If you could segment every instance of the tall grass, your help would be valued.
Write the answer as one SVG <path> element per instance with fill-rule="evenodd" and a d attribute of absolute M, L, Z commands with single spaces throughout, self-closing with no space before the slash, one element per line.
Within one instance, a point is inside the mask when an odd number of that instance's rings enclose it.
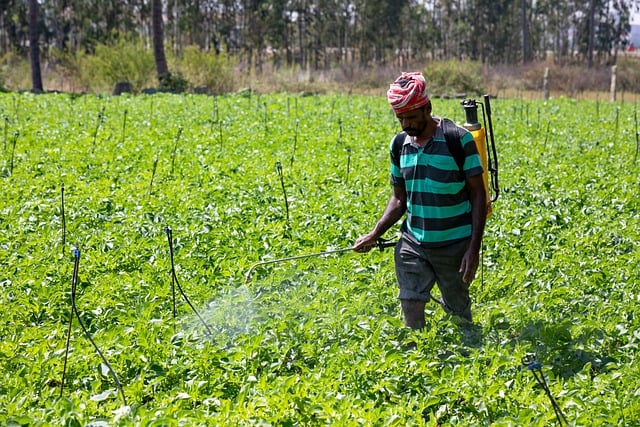
<path fill-rule="evenodd" d="M 213 52 L 205 52 L 194 46 L 187 46 L 177 55 L 167 51 L 171 74 L 176 76 L 188 91 L 215 94 L 229 93 L 248 88 L 255 92 L 266 93 L 274 92 L 341 93 L 372 95 L 383 95 L 390 81 L 402 71 L 421 70 L 428 77 L 431 93 L 436 96 L 474 95 L 486 93 L 503 96 L 517 96 L 523 93 L 541 93 L 544 70 L 548 67 L 550 71 L 549 89 L 553 96 L 584 97 L 591 93 L 603 93 L 603 99 L 609 95 L 612 68 L 608 65 L 597 65 L 587 70 L 580 64 L 555 64 L 551 61 L 539 61 L 528 64 L 505 64 L 489 65 L 470 60 L 420 63 L 409 63 L 377 66 L 352 64 L 340 65 L 330 69 L 310 70 L 297 67 L 284 68 L 266 60 L 260 72 L 246 67 L 239 58 Z M 120 39 L 109 45 L 97 45 L 94 53 L 59 51 L 52 48 L 42 60 L 45 90 L 80 92 L 110 92 L 116 82 L 125 81 L 132 83 L 134 91 L 138 92 L 144 87 L 158 87 L 152 51 L 141 43 Z M 30 90 L 28 57 L 15 54 L 8 54 L 0 59 L 0 87 L 9 90 Z M 640 93 L 640 63 L 635 58 L 621 56 L 618 60 L 617 75 L 618 91 L 623 99 L 625 93 Z"/>

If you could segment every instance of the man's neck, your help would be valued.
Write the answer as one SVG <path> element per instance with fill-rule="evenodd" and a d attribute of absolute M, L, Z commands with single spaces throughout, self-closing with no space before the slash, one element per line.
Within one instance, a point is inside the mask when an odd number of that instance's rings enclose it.
<path fill-rule="evenodd" d="M 419 146 L 422 147 L 426 146 L 431 139 L 435 133 L 439 123 L 439 121 L 437 121 L 433 118 L 431 116 L 425 129 L 420 135 L 413 137 L 413 141 Z"/>

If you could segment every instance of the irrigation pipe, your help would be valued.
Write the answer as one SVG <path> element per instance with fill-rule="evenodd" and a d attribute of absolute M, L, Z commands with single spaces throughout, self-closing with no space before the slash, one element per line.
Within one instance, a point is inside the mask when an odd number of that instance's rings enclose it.
<path fill-rule="evenodd" d="M 66 224 L 65 213 L 64 190 L 64 183 L 62 183 L 61 188 L 61 216 L 62 238 L 62 253 L 63 257 L 65 255 L 66 237 Z"/>
<path fill-rule="evenodd" d="M 551 403 L 559 425 L 562 426 L 563 424 L 568 426 L 569 424 L 566 417 L 557 403 L 553 396 L 542 371 L 542 364 L 537 359 L 535 354 L 531 353 L 527 353 L 522 357 L 522 362 L 532 373 L 536 381 L 543 389 Z"/>
<path fill-rule="evenodd" d="M 191 302 L 181 286 L 178 280 L 175 269 L 173 241 L 172 229 L 166 225 L 165 230 L 167 237 L 169 246 L 171 265 L 172 291 L 173 299 L 173 309 L 174 321 L 176 314 L 175 287 L 176 286 L 186 302 L 198 318 L 203 325 L 209 337 L 213 337 L 213 332 L 209 326 Z"/>
<path fill-rule="evenodd" d="M 74 251 L 74 266 L 72 279 L 71 298 L 71 309 L 67 339 L 66 344 L 63 373 L 60 390 L 60 396 L 62 397 L 64 387 L 71 331 L 73 316 L 75 315 L 86 337 L 91 343 L 102 360 L 107 369 L 111 375 L 120 394 L 122 399 L 123 405 L 127 407 L 127 403 L 123 389 L 117 375 L 83 323 L 77 308 L 76 301 L 76 291 L 78 280 L 78 276 L 80 256 L 80 251 L 77 247 Z"/>
<path fill-rule="evenodd" d="M 640 134 L 638 130 L 638 122 L 637 107 L 635 111 L 634 110 L 635 128 L 636 148 L 635 154 L 634 157 L 633 163 L 634 165 L 638 157 L 638 153 L 640 150 Z"/>

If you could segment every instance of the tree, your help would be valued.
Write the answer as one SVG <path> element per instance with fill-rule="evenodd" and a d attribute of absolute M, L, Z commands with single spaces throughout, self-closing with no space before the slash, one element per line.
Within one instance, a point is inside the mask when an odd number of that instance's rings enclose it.
<path fill-rule="evenodd" d="M 29 5 L 29 47 L 30 55 L 31 75 L 32 87 L 31 91 L 35 93 L 39 93 L 43 92 L 43 86 L 41 74 L 39 44 L 38 11 L 38 0 L 30 0 Z"/>
<path fill-rule="evenodd" d="M 596 29 L 595 15 L 596 9 L 596 0 L 590 0 L 589 10 L 588 15 L 588 37 L 587 60 L 587 64 L 590 69 L 593 65 L 593 59 L 594 45 Z"/>
<path fill-rule="evenodd" d="M 48 56 L 61 51 L 65 54 L 94 53 L 98 46 L 111 44 L 124 37 L 133 42 L 140 40 L 152 49 L 161 86 L 174 90 L 181 77 L 169 72 L 164 48 L 167 43 L 179 57 L 188 45 L 197 45 L 199 49 L 232 55 L 250 68 L 259 69 L 268 58 L 277 67 L 284 63 L 310 69 L 318 69 L 341 64 L 390 64 L 423 63 L 430 60 L 472 59 L 488 63 L 526 63 L 536 58 L 543 58 L 549 50 L 558 64 L 581 61 L 585 64 L 615 63 L 620 40 L 627 33 L 630 10 L 638 10 L 638 0 L 213 0 L 0 0 L 0 58 L 11 51 L 22 58 L 40 53 L 40 61 L 57 58 Z M 37 83 L 37 67 L 33 67 L 34 79 Z"/>
<path fill-rule="evenodd" d="M 525 64 L 531 61 L 532 59 L 529 30 L 527 9 L 528 7 L 527 0 L 521 0 L 521 14 L 522 36 L 522 41 L 523 55 L 522 62 Z"/>
<path fill-rule="evenodd" d="M 152 42 L 158 80 L 159 80 L 160 86 L 164 86 L 171 78 L 171 75 L 169 71 L 164 50 L 164 36 L 162 10 L 162 0 L 152 0 Z"/>

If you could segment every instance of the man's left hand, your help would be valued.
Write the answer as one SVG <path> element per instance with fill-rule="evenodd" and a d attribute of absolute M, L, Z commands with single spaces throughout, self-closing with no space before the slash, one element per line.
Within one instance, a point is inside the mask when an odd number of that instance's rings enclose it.
<path fill-rule="evenodd" d="M 468 249 L 465 253 L 462 259 L 459 272 L 462 273 L 462 277 L 463 281 L 467 284 L 471 283 L 475 277 L 476 272 L 479 264 L 479 256 L 478 252 L 471 249 Z"/>

